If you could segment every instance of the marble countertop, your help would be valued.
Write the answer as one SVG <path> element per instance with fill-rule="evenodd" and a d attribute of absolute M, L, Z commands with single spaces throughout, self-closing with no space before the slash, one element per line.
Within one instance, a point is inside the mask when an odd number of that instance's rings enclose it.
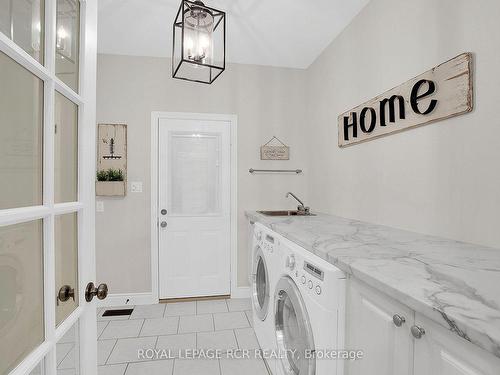
<path fill-rule="evenodd" d="M 388 227 L 319 213 L 315 216 L 275 217 L 265 216 L 254 211 L 246 211 L 248 220 L 259 222 L 311 252 L 333 264 L 345 272 L 384 292 L 400 302 L 440 324 L 464 339 L 500 357 L 500 250 L 396 229 Z"/>

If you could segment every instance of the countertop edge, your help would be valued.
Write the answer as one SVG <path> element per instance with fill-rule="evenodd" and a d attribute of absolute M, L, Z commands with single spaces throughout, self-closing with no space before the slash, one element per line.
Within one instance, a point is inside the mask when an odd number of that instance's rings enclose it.
<path fill-rule="evenodd" d="M 407 306 L 416 312 L 421 314 L 463 339 L 500 358 L 500 345 L 494 342 L 488 335 L 469 326 L 455 317 L 440 310 L 426 302 L 411 295 L 403 292 L 361 270 L 349 264 L 343 262 L 341 258 L 335 257 L 328 253 L 326 255 L 315 251 L 308 244 L 302 243 L 295 238 L 292 238 L 275 226 L 271 224 L 269 218 L 255 211 L 245 211 L 245 215 L 249 221 L 260 223 L 310 252 L 334 265 L 350 276 L 362 281 L 395 300 Z"/>

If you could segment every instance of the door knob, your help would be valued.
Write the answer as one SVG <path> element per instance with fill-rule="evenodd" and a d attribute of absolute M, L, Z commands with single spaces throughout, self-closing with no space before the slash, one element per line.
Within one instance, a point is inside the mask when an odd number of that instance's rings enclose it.
<path fill-rule="evenodd" d="M 167 222 L 166 221 L 162 221 L 160 224 L 161 228 L 163 228 L 167 227 Z"/>
<path fill-rule="evenodd" d="M 411 332 L 414 338 L 419 339 L 425 334 L 425 330 L 421 327 L 415 325 L 411 327 Z"/>
<path fill-rule="evenodd" d="M 108 288 L 107 284 L 103 283 L 101 284 L 96 288 L 93 282 L 89 282 L 86 288 L 85 294 L 85 298 L 87 302 L 91 302 L 94 296 L 98 296 L 96 297 L 100 300 L 102 300 L 106 298 L 108 294 Z"/>
<path fill-rule="evenodd" d="M 167 214 L 167 210 L 166 209 L 162 209 L 161 212 L 162 215 L 166 215 Z"/>
<path fill-rule="evenodd" d="M 395 314 L 393 317 L 393 322 L 396 327 L 401 327 L 405 322 L 406 321 L 404 317 L 398 314 Z"/>
<path fill-rule="evenodd" d="M 75 298 L 75 295 L 74 288 L 72 288 L 68 285 L 63 285 L 59 290 L 57 297 L 57 304 L 59 304 L 59 301 L 64 302 L 68 301 L 71 297 L 72 298 L 74 302 Z"/>

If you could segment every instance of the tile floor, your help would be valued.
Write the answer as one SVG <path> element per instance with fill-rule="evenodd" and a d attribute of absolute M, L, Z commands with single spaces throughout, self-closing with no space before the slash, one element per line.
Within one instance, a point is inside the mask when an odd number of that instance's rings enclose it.
<path fill-rule="evenodd" d="M 251 307 L 249 299 L 230 299 L 222 300 L 171 303 L 152 305 L 135 306 L 133 313 L 129 316 L 102 317 L 105 308 L 98 310 L 98 349 L 99 375 L 227 375 L 269 375 L 262 359 L 228 359 L 224 357 L 219 359 L 186 359 L 182 358 L 166 359 L 159 358 L 147 359 L 140 357 L 138 351 L 147 349 L 168 350 L 173 354 L 178 354 L 178 350 L 195 349 L 218 349 L 223 353 L 235 349 L 259 350 L 259 346 L 251 324 Z"/>

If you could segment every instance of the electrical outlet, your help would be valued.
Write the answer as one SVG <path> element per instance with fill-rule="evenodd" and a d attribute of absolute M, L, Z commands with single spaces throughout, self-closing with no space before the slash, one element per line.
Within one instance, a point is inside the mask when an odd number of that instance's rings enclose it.
<path fill-rule="evenodd" d="M 130 192 L 133 193 L 142 193 L 143 191 L 143 186 L 142 182 L 131 182 L 131 187 Z"/>
<path fill-rule="evenodd" d="M 102 201 L 96 201 L 96 212 L 104 212 L 104 202 Z"/>

